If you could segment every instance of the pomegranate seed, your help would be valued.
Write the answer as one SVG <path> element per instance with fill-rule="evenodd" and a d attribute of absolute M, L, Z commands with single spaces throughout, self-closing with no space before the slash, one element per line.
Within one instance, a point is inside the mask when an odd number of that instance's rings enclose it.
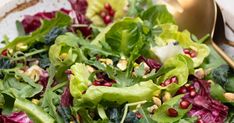
<path fill-rule="evenodd" d="M 104 8 L 109 11 L 113 9 L 112 8 L 110 4 L 109 3 L 105 3 Z"/>
<path fill-rule="evenodd" d="M 93 83 L 93 85 L 98 86 L 102 85 L 101 84 L 99 81 L 95 80 Z"/>
<path fill-rule="evenodd" d="M 112 83 L 104 83 L 103 86 L 106 86 L 111 87 L 112 85 Z"/>
<path fill-rule="evenodd" d="M 111 17 L 108 15 L 106 15 L 103 19 L 104 23 L 107 24 L 111 23 L 112 21 Z"/>
<path fill-rule="evenodd" d="M 103 18 L 108 15 L 107 14 L 105 11 L 101 11 L 100 14 L 101 17 Z"/>
<path fill-rule="evenodd" d="M 167 111 L 168 116 L 173 117 L 177 117 L 178 116 L 178 112 L 175 110 L 177 109 L 171 108 L 170 107 Z"/>
<path fill-rule="evenodd" d="M 166 79 L 168 80 L 164 81 L 165 86 L 169 85 L 170 83 L 171 85 L 171 80 L 170 79 Z"/>
<path fill-rule="evenodd" d="M 196 51 L 192 50 L 191 49 L 190 56 L 192 58 L 193 58 L 197 56 L 197 55 Z"/>
<path fill-rule="evenodd" d="M 189 107 L 190 103 L 189 101 L 185 100 L 184 100 L 180 102 L 180 108 L 185 109 L 187 109 Z"/>
<path fill-rule="evenodd" d="M 65 71 L 65 74 L 73 74 L 71 70 L 69 69 Z"/>
<path fill-rule="evenodd" d="M 178 83 L 178 80 L 176 76 L 174 76 L 171 78 L 171 82 L 174 83 Z"/>
<path fill-rule="evenodd" d="M 3 50 L 1 54 L 3 55 L 1 56 L 7 56 L 8 50 L 6 49 L 4 50 Z"/>
<path fill-rule="evenodd" d="M 183 52 L 186 54 L 190 54 L 190 50 L 188 49 L 183 49 Z"/>
<path fill-rule="evenodd" d="M 191 97 L 195 97 L 196 96 L 196 92 L 197 91 L 194 90 L 190 91 L 190 95 Z"/>
<path fill-rule="evenodd" d="M 183 94 L 187 93 L 187 88 L 184 86 L 183 86 L 176 92 L 179 94 Z"/>
<path fill-rule="evenodd" d="M 197 120 L 197 123 L 204 123 L 202 119 L 198 119 L 200 120 Z"/>
<path fill-rule="evenodd" d="M 109 13 L 109 14 L 112 18 L 113 16 L 114 18 L 115 12 L 114 10 L 110 10 Z"/>
<path fill-rule="evenodd" d="M 160 86 L 165 87 L 166 86 L 165 83 L 161 83 Z"/>
<path fill-rule="evenodd" d="M 144 117 L 138 112 L 134 113 L 137 115 L 135 116 L 139 119 Z"/>
<path fill-rule="evenodd" d="M 188 92 L 190 92 L 196 89 L 195 88 L 195 87 L 191 85 L 186 88 L 190 91 Z"/>

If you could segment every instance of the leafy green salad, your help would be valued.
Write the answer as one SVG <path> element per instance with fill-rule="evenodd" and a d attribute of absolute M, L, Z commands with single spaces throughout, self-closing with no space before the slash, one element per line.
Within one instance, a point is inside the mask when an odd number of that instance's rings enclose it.
<path fill-rule="evenodd" d="M 172 15 L 170 13 L 165 5 L 155 4 L 150 0 L 69 0 L 72 9 L 62 9 L 50 12 L 40 12 L 34 15 L 26 15 L 23 20 L 16 21 L 19 36 L 10 42 L 6 35 L 2 42 L 5 46 L 0 49 L 0 122 L 3 123 L 230 123 L 234 122 L 234 72 L 213 49 L 210 45 L 205 44 L 206 40 L 209 40 L 209 36 L 199 39 L 187 30 L 179 30 Z"/>

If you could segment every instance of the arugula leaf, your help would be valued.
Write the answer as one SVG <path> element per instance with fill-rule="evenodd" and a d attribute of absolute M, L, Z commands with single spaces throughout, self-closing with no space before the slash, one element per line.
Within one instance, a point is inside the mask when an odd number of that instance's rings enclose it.
<path fill-rule="evenodd" d="M 143 12 L 141 17 L 145 22 L 145 20 L 150 22 L 152 26 L 158 25 L 160 24 L 171 23 L 175 23 L 175 21 L 172 15 L 170 14 L 165 5 L 156 5 L 154 6 L 153 6 L 149 8 Z"/>
<path fill-rule="evenodd" d="M 9 43 L 2 49 L 0 51 L 1 52 L 5 49 L 9 48 L 15 50 L 17 45 L 17 44 L 22 43 L 25 45 L 27 45 L 29 47 L 33 45 L 34 44 L 44 41 L 44 36 L 55 27 L 62 27 L 67 26 L 71 24 L 71 18 L 67 15 L 63 14 L 59 12 L 58 11 L 55 18 L 50 20 L 51 21 L 45 20 L 43 20 L 42 25 L 35 31 L 32 34 L 25 36 L 18 37 L 11 42 Z"/>
<path fill-rule="evenodd" d="M 164 103 L 163 104 L 163 105 L 158 108 L 152 117 L 152 119 L 158 122 L 168 123 L 175 122 L 179 120 L 186 115 L 186 114 L 190 109 L 191 107 L 190 105 L 190 108 L 186 109 L 183 109 L 179 108 L 179 103 L 181 99 L 184 95 L 179 95 L 175 97 L 174 97 L 168 101 Z M 177 110 L 178 114 L 178 116 L 176 117 L 171 117 L 167 115 L 167 112 L 168 108 L 172 108 L 171 107 L 175 108 Z"/>
<path fill-rule="evenodd" d="M 36 82 L 32 80 L 32 79 L 25 75 L 17 72 L 15 71 L 11 74 L 15 74 L 13 75 L 9 74 L 9 73 L 5 75 L 3 82 L 3 87 L 5 88 L 1 89 L 0 90 L 1 91 L 14 91 L 15 94 L 20 97 L 25 98 L 29 98 L 34 96 L 42 91 L 43 87 L 39 84 L 35 83 Z M 19 77 L 17 78 L 22 79 L 21 81 L 17 80 L 16 77 Z"/>
<path fill-rule="evenodd" d="M 56 122 L 61 123 L 62 123 L 63 120 L 62 119 L 58 113 L 57 113 L 56 109 L 56 105 L 59 105 L 60 96 L 55 93 L 51 90 L 47 90 L 49 91 L 46 91 L 40 101 L 41 103 L 40 107 L 41 107 L 49 114 L 55 119 L 56 119 Z"/>

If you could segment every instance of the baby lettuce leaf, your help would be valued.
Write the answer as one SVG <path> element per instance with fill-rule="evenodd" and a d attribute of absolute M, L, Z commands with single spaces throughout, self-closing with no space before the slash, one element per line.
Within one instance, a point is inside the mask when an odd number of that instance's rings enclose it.
<path fill-rule="evenodd" d="M 65 66 L 70 67 L 68 66 L 72 65 L 76 60 L 77 62 L 80 51 L 79 53 L 79 47 L 77 42 L 80 40 L 73 34 L 71 33 L 65 33 L 67 34 L 58 36 L 56 40 L 55 39 L 55 44 L 54 44 L 50 47 L 49 54 L 49 58 L 52 64 L 56 67 L 61 67 Z"/>
<path fill-rule="evenodd" d="M 70 91 L 72 96 L 76 98 L 77 98 L 81 97 L 82 93 L 86 91 L 88 87 L 89 83 L 90 85 L 91 83 L 89 80 L 89 78 L 90 74 L 86 66 L 84 65 L 86 64 L 77 63 L 72 66 L 71 67 L 72 75 L 70 75 Z"/>
<path fill-rule="evenodd" d="M 141 17 L 144 21 L 145 21 L 145 20 L 150 22 L 152 25 L 153 26 L 161 24 L 170 23 L 175 23 L 175 21 L 172 15 L 170 14 L 165 5 L 156 5 L 154 6 L 153 6 L 149 8 L 145 11 L 143 13 Z"/>
<path fill-rule="evenodd" d="M 119 104 L 122 104 L 128 102 L 128 103 L 146 100 L 150 100 L 154 94 L 159 93 L 160 93 L 160 91 L 156 85 L 150 80 L 148 81 L 139 83 L 129 87 L 118 88 L 116 87 L 95 86 L 91 86 L 87 89 L 86 93 L 82 95 L 82 96 L 78 101 L 80 105 L 88 106 L 89 105 L 97 105 L 100 101 L 104 100 L 106 101 L 115 102 Z"/>
<path fill-rule="evenodd" d="M 157 78 L 156 82 L 159 88 L 164 89 L 172 93 L 175 93 L 177 89 L 182 86 L 186 83 L 189 75 L 189 73 L 193 73 L 193 63 L 191 59 L 184 55 L 179 54 L 179 55 L 172 57 L 165 61 L 165 62 L 161 68 L 160 67 L 159 71 L 169 68 L 175 68 L 168 71 L 163 71 L 164 73 L 162 74 L 161 72 L 161 76 Z M 172 77 L 175 76 L 176 76 L 178 80 L 178 85 L 177 83 L 173 83 L 165 87 L 159 86 L 159 84 Z"/>
<path fill-rule="evenodd" d="M 25 75 L 17 72 L 15 71 L 12 76 L 12 74 L 7 74 L 4 78 L 3 82 L 2 83 L 3 88 L 1 89 L 0 90 L 1 91 L 8 91 L 6 90 L 11 91 L 9 90 L 14 91 L 14 93 L 18 96 L 19 96 L 23 98 L 30 98 L 41 92 L 43 88 L 40 84 L 34 83 L 36 82 L 32 80 L 32 79 Z M 16 76 L 22 80 L 20 80 L 15 78 L 15 76 Z"/>
<path fill-rule="evenodd" d="M 135 46 L 137 44 L 140 37 L 141 30 L 141 26 L 140 28 L 142 22 L 141 21 L 139 18 L 134 19 L 128 18 L 123 19 L 123 20 L 116 22 L 106 34 L 105 37 L 107 44 L 111 47 L 113 51 L 118 53 L 121 57 L 122 56 L 128 57 Z"/>
<path fill-rule="evenodd" d="M 42 25 L 37 30 L 33 32 L 29 35 L 23 36 L 18 37 L 11 42 L 7 44 L 4 48 L 0 50 L 1 51 L 8 48 L 15 50 L 16 49 L 16 45 L 20 43 L 24 43 L 23 44 L 28 46 L 29 47 L 39 42 L 43 42 L 44 40 L 45 35 L 51 31 L 54 27 L 63 27 L 67 26 L 71 24 L 71 18 L 69 16 L 58 12 L 55 18 L 50 20 L 43 20 Z"/>
<path fill-rule="evenodd" d="M 194 63 L 194 67 L 196 67 L 200 66 L 203 62 L 204 59 L 208 56 L 210 51 L 208 46 L 204 44 L 197 43 L 193 41 L 192 42 L 191 35 L 187 30 L 180 32 L 177 25 L 169 24 L 161 24 L 163 25 L 158 25 L 162 28 L 163 32 L 159 35 L 161 36 L 155 36 L 155 40 L 156 44 L 160 46 L 164 46 L 171 42 L 176 41 L 178 41 L 179 45 L 183 48 L 190 48 L 196 51 L 197 52 L 197 56 L 194 58 L 192 58 L 192 59 Z"/>
<path fill-rule="evenodd" d="M 179 103 L 181 99 L 184 95 L 179 95 L 175 97 L 174 97 L 168 101 L 164 103 L 163 104 L 163 105 L 158 108 L 152 117 L 152 119 L 160 123 L 170 123 L 178 121 L 187 114 L 188 111 L 190 110 L 191 106 L 187 109 L 182 109 L 179 107 Z M 172 108 L 172 107 L 177 110 L 178 114 L 178 116 L 176 117 L 171 117 L 167 115 L 167 112 L 168 108 Z"/>

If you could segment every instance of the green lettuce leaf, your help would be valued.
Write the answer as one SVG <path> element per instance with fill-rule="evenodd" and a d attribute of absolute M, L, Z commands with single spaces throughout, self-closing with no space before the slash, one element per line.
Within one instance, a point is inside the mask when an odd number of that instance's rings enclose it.
<path fill-rule="evenodd" d="M 191 59 L 184 55 L 179 54 L 179 55 L 172 57 L 165 61 L 165 62 L 162 67 L 161 67 L 159 71 L 163 71 L 165 72 L 163 73 L 165 74 L 161 74 L 161 76 L 157 78 L 156 82 L 159 88 L 164 89 L 172 93 L 175 93 L 179 87 L 183 86 L 187 81 L 189 74 L 189 73 L 193 73 L 193 63 Z M 178 84 L 174 83 L 172 83 L 169 85 L 165 87 L 159 86 L 159 84 L 172 77 L 175 76 L 176 76 L 178 80 Z M 164 71 L 164 70 L 164 69 L 172 68 L 173 68 L 173 69 L 169 71 Z"/>
<path fill-rule="evenodd" d="M 2 53 L 2 50 L 9 48 L 14 50 L 15 51 L 17 47 L 16 46 L 21 43 L 21 44 L 25 45 L 29 47 L 39 42 L 43 42 L 46 34 L 50 32 L 54 27 L 63 27 L 67 26 L 71 24 L 71 18 L 67 15 L 61 13 L 57 13 L 55 18 L 49 21 L 48 20 L 44 20 L 42 21 L 42 25 L 35 31 L 31 34 L 26 36 L 22 36 L 18 37 L 9 43 L 2 49 L 0 50 Z"/>
<path fill-rule="evenodd" d="M 128 57 L 140 38 L 140 33 L 142 32 L 141 25 L 142 21 L 138 18 L 134 19 L 128 18 L 126 18 L 122 20 L 115 23 L 107 33 L 106 32 L 105 39 L 106 43 L 111 47 L 113 51 L 118 53 L 122 56 L 124 56 Z"/>
<path fill-rule="evenodd" d="M 210 51 L 208 46 L 204 44 L 200 44 L 193 41 L 192 42 L 191 35 L 187 30 L 186 30 L 182 32 L 178 31 L 178 27 L 177 25 L 169 24 L 161 24 L 163 25 L 158 25 L 162 28 L 163 32 L 159 35 L 161 36 L 155 36 L 155 40 L 158 46 L 164 46 L 170 42 L 178 41 L 179 45 L 183 48 L 190 48 L 196 51 L 197 52 L 197 56 L 194 58 L 192 58 L 192 59 L 194 63 L 194 67 L 196 67 L 200 66 L 203 62 L 204 59 L 208 56 Z"/>
<path fill-rule="evenodd" d="M 71 75 L 70 76 L 70 85 L 69 83 L 71 95 L 76 98 L 79 98 L 82 94 L 83 92 L 87 90 L 89 84 L 90 85 L 91 83 L 89 79 L 90 74 L 85 65 L 86 64 L 77 63 L 72 66 L 71 65 L 71 70 L 73 74 Z"/>
<path fill-rule="evenodd" d="M 78 58 L 80 52 L 79 51 L 79 45 L 78 47 L 79 38 L 77 38 L 74 34 L 70 33 L 65 33 L 67 34 L 58 36 L 55 42 L 56 43 L 52 45 L 49 50 L 49 58 L 52 64 L 57 67 L 58 66 L 69 66 L 73 64 Z"/>
<path fill-rule="evenodd" d="M 152 26 L 160 24 L 171 23 L 175 23 L 175 21 L 172 15 L 170 14 L 165 5 L 156 5 L 154 6 L 153 6 L 149 8 L 145 11 L 143 13 L 141 17 L 144 20 L 149 21 L 152 25 Z"/>
<path fill-rule="evenodd" d="M 132 85 L 134 86 L 120 88 L 114 87 L 95 86 L 90 86 L 84 95 L 82 95 L 81 99 L 78 100 L 79 104 L 82 105 L 86 106 L 91 105 L 96 105 L 102 101 L 102 100 L 114 102 L 121 104 L 128 102 L 128 103 L 146 100 L 150 100 L 154 94 L 160 93 L 160 89 L 150 80 L 151 81 L 142 82 L 138 84 Z"/>
<path fill-rule="evenodd" d="M 160 123 L 170 123 L 178 121 L 183 117 L 185 116 L 192 106 L 190 105 L 191 106 L 187 109 L 181 109 L 179 106 L 179 102 L 180 104 L 181 98 L 185 95 L 179 95 L 175 97 L 174 97 L 168 101 L 164 103 L 163 104 L 163 105 L 158 108 L 152 117 L 152 119 Z M 177 110 L 178 114 L 178 116 L 176 117 L 171 117 L 167 115 L 167 112 L 168 108 L 172 108 L 172 107 Z"/>

